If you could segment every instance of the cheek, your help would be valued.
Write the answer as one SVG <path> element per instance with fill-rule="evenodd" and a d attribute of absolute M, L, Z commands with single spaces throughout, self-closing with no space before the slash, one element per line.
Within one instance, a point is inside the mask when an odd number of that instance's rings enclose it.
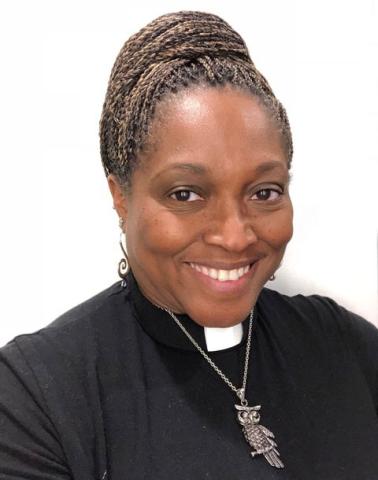
<path fill-rule="evenodd" d="M 132 250 L 137 255 L 155 255 L 171 257 L 176 254 L 180 253 L 190 242 L 190 237 L 193 233 L 192 229 L 185 222 L 185 227 L 182 221 L 174 215 L 166 211 L 156 211 L 156 209 L 144 209 L 138 214 L 135 224 L 134 222 L 129 226 L 133 233 L 130 239 Z"/>
<path fill-rule="evenodd" d="M 292 237 L 293 233 L 293 220 L 292 209 L 288 208 L 272 215 L 269 215 L 259 221 L 257 235 L 264 241 L 274 248 L 279 249 L 286 246 Z"/>

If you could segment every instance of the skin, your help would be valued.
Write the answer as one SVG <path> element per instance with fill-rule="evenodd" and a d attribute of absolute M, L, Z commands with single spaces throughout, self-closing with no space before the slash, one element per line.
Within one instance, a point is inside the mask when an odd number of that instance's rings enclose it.
<path fill-rule="evenodd" d="M 288 190 L 289 178 L 287 157 L 279 130 L 259 100 L 250 94 L 227 87 L 219 88 L 203 87 L 184 91 L 159 106 L 159 114 L 153 122 L 151 131 L 154 145 L 133 174 L 130 191 L 125 192 L 114 175 L 109 175 L 108 181 L 117 213 L 123 218 L 130 266 L 142 292 L 150 301 L 178 313 L 185 313 L 200 325 L 208 327 L 229 327 L 245 320 L 254 306 L 262 288 L 279 266 L 293 231 L 293 212 Z M 217 268 L 229 269 L 254 263 L 253 269 L 237 282 L 213 280 L 191 267 L 191 263 Z"/>

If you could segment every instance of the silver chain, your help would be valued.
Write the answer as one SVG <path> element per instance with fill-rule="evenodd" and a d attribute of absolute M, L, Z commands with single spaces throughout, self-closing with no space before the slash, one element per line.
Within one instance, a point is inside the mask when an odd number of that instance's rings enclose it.
<path fill-rule="evenodd" d="M 254 313 L 254 309 L 252 309 L 250 315 L 245 359 L 243 378 L 242 387 L 239 389 L 233 385 L 233 384 L 229 379 L 219 368 L 200 346 L 194 339 L 179 320 L 175 314 L 169 310 L 163 307 L 156 305 L 159 309 L 166 311 L 174 320 L 183 332 L 192 343 L 198 350 L 216 372 L 224 381 L 238 396 L 241 400 L 243 404 L 247 404 L 247 400 L 244 399 L 244 393 L 246 389 L 249 359 L 251 347 L 251 337 Z M 239 394 L 242 389 L 243 393 Z"/>
<path fill-rule="evenodd" d="M 255 449 L 251 452 L 252 458 L 258 454 L 263 454 L 265 458 L 271 466 L 278 468 L 284 468 L 284 465 L 280 459 L 280 455 L 277 449 L 277 444 L 272 440 L 276 437 L 269 429 L 259 424 L 259 417 L 254 420 L 250 420 L 250 415 L 252 411 L 260 410 L 261 404 L 254 407 L 248 407 L 248 402 L 245 396 L 249 359 L 251 348 L 251 341 L 254 310 L 253 308 L 250 313 L 248 333 L 242 387 L 237 389 L 229 379 L 219 368 L 194 339 L 178 319 L 174 313 L 167 309 L 156 305 L 160 309 L 167 312 L 173 319 L 187 337 L 216 372 L 222 379 L 236 394 L 240 401 L 241 405 L 235 405 L 236 409 L 247 415 L 248 421 L 241 421 L 238 413 L 238 420 L 241 425 L 247 443 Z"/>

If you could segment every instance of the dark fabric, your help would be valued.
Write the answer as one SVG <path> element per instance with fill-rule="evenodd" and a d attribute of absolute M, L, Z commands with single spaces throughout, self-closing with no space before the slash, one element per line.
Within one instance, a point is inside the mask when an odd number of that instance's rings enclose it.
<path fill-rule="evenodd" d="M 378 330 L 368 322 L 339 306 L 331 299 L 315 295 L 289 297 L 264 288 L 257 301 L 246 398 L 251 405 L 261 405 L 261 424 L 274 431 L 285 469 L 273 469 L 261 456 L 252 458 L 236 418 L 236 396 L 197 352 L 172 319 L 142 296 L 133 277 L 129 275 L 126 289 L 118 283 L 65 314 L 47 327 L 33 334 L 19 336 L 0 350 L 0 479 L 150 480 L 191 479 L 378 480 Z M 209 354 L 237 387 L 241 385 L 248 319 L 243 322 L 243 340 L 239 345 Z M 203 329 L 184 314 L 179 318 L 206 351 Z"/>

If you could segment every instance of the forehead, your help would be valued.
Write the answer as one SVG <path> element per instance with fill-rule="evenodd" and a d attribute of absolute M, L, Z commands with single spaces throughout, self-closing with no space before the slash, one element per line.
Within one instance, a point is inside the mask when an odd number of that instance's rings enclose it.
<path fill-rule="evenodd" d="M 182 114 L 188 123 L 195 122 L 205 117 L 220 115 L 234 111 L 240 118 L 244 118 L 246 121 L 257 114 L 261 113 L 265 120 L 266 112 L 263 113 L 264 107 L 260 105 L 261 102 L 259 98 L 251 93 L 230 86 L 218 87 L 199 87 L 181 91 L 179 94 L 169 97 L 166 103 L 162 102 L 160 108 L 173 111 L 178 115 Z M 260 108 L 255 108 L 258 104 Z"/>
<path fill-rule="evenodd" d="M 244 158 L 266 160 L 281 160 L 286 166 L 286 158 L 281 134 L 266 108 L 257 97 L 249 93 L 229 87 L 205 88 L 201 87 L 184 91 L 169 97 L 158 105 L 155 118 L 151 127 L 151 137 L 153 148 L 146 158 L 148 162 L 148 170 L 163 167 L 171 162 L 187 161 L 189 156 L 191 161 L 202 163 L 209 167 L 225 168 Z"/>

